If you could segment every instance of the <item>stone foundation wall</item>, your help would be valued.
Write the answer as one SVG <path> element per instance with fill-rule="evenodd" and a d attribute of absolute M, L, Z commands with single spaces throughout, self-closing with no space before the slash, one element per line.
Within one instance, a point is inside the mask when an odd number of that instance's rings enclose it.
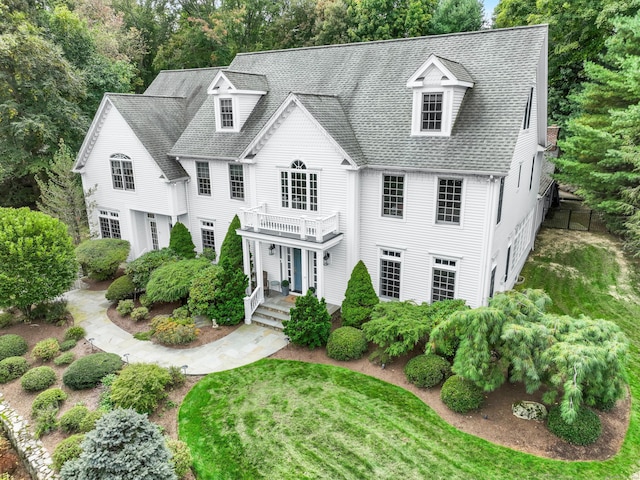
<path fill-rule="evenodd" d="M 33 480 L 59 480 L 59 476 L 51 469 L 52 461 L 50 455 L 44 447 L 41 441 L 35 438 L 28 430 L 28 422 L 7 405 L 1 393 L 0 394 L 0 424 L 3 430 L 6 434 L 13 447 L 21 458 L 26 468 L 30 474 Z"/>

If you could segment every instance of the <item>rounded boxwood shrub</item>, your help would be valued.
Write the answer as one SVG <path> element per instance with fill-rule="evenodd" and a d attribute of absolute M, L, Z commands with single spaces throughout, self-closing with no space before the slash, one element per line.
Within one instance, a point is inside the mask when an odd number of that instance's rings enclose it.
<path fill-rule="evenodd" d="M 12 314 L 8 312 L 2 312 L 4 313 L 0 313 L 0 329 L 5 328 L 13 324 L 14 318 L 13 314 Z"/>
<path fill-rule="evenodd" d="M 352 360 L 361 358 L 368 348 L 368 344 L 364 332 L 356 328 L 347 326 L 338 328 L 330 334 L 327 343 L 327 355 L 333 359 L 343 361 Z"/>
<path fill-rule="evenodd" d="M 59 388 L 51 388 L 44 391 L 37 395 L 32 403 L 32 409 L 31 413 L 32 417 L 36 417 L 40 411 L 44 410 L 52 406 L 57 411 L 61 403 L 67 399 L 68 395 L 64 391 Z"/>
<path fill-rule="evenodd" d="M 77 341 L 75 340 L 71 339 L 69 340 L 65 340 L 61 343 L 60 344 L 60 351 L 65 352 L 72 349 L 73 348 L 77 345 Z"/>
<path fill-rule="evenodd" d="M 20 356 L 24 355 L 28 351 L 28 346 L 26 340 L 22 337 L 18 335 L 14 334 L 6 334 L 1 336 L 0 337 L 0 360 L 2 360 L 9 357 Z"/>
<path fill-rule="evenodd" d="M 25 357 L 18 356 L 13 357 L 8 357 L 0 361 L 0 383 L 6 383 L 20 377 L 29 370 L 29 364 Z"/>
<path fill-rule="evenodd" d="M 24 390 L 29 391 L 36 391 L 45 390 L 56 382 L 56 375 L 54 370 L 48 366 L 40 366 L 27 371 L 21 378 L 21 384 Z"/>
<path fill-rule="evenodd" d="M 114 280 L 109 287 L 105 295 L 106 299 L 110 301 L 118 301 L 126 299 L 133 298 L 136 290 L 136 288 L 129 276 L 125 275 Z"/>
<path fill-rule="evenodd" d="M 75 359 L 75 355 L 71 352 L 65 352 L 54 359 L 54 364 L 57 366 L 68 365 L 72 363 Z"/>
<path fill-rule="evenodd" d="M 57 472 L 59 472 L 63 465 L 68 461 L 78 458 L 82 452 L 81 444 L 84 438 L 84 434 L 75 434 L 61 441 L 56 447 L 52 456 L 53 464 L 53 469 Z"/>
<path fill-rule="evenodd" d="M 152 413 L 156 408 L 160 400 L 166 397 L 165 388 L 172 379 L 168 370 L 159 366 L 154 364 L 138 363 L 133 363 L 125 367 L 120 374 L 113 382 L 111 386 L 110 398 L 114 406 L 126 409 L 130 408 L 135 410 L 139 413 Z"/>
<path fill-rule="evenodd" d="M 134 301 L 130 299 L 125 299 L 127 300 L 120 300 L 116 308 L 116 310 L 122 317 L 129 315 L 133 310 L 135 306 L 135 305 Z"/>
<path fill-rule="evenodd" d="M 82 422 L 89 412 L 89 409 L 83 405 L 76 405 L 63 414 L 59 419 L 58 423 L 61 430 L 66 433 L 75 433 L 80 432 L 80 427 Z"/>
<path fill-rule="evenodd" d="M 185 442 L 179 440 L 175 440 L 171 438 L 166 438 L 166 445 L 171 455 L 170 461 L 174 469 L 176 476 L 180 479 L 184 477 L 190 471 L 193 461 L 193 459 L 188 446 Z"/>
<path fill-rule="evenodd" d="M 81 358 L 73 362 L 65 371 L 63 375 L 63 383 L 68 387 L 72 389 L 77 390 L 92 388 L 99 384 L 101 379 L 106 375 L 117 372 L 121 368 L 123 363 L 121 359 L 117 354 L 109 353 L 96 353 Z"/>
<path fill-rule="evenodd" d="M 447 379 L 443 385 L 441 392 L 441 399 L 446 406 L 452 410 L 459 413 L 464 413 L 479 408 L 482 404 L 484 400 L 484 396 L 481 389 L 471 382 L 457 375 L 453 375 Z"/>
<path fill-rule="evenodd" d="M 149 317 L 149 312 L 148 308 L 144 307 L 139 307 L 132 310 L 130 315 L 132 320 L 136 322 L 140 321 L 145 320 Z"/>
<path fill-rule="evenodd" d="M 445 378 L 451 374 L 451 365 L 447 360 L 437 355 L 431 354 L 427 354 L 414 357 L 407 363 L 404 370 L 407 380 L 419 387 L 424 388 L 430 388 L 436 386 Z"/>
<path fill-rule="evenodd" d="M 73 340 L 78 341 L 86 336 L 86 332 L 84 328 L 80 326 L 72 326 L 65 330 L 64 337 L 64 341 Z"/>
<path fill-rule="evenodd" d="M 49 361 L 60 353 L 60 346 L 58 340 L 55 338 L 47 338 L 36 343 L 34 347 L 31 352 L 32 356 L 37 359 L 44 362 Z"/>
<path fill-rule="evenodd" d="M 585 407 L 581 407 L 578 411 L 575 420 L 570 424 L 565 421 L 561 416 L 561 411 L 560 407 L 554 407 L 549 412 L 547 419 L 547 425 L 549 430 L 558 437 L 572 444 L 584 446 L 592 444 L 600 437 L 602 428 L 600 419 L 596 413 Z"/>
<path fill-rule="evenodd" d="M 77 259 L 85 273 L 91 278 L 99 281 L 108 279 L 114 277 L 121 263 L 125 262 L 130 250 L 130 245 L 128 241 L 120 239 L 108 238 L 98 239 L 88 240 L 80 244 L 75 251 Z"/>

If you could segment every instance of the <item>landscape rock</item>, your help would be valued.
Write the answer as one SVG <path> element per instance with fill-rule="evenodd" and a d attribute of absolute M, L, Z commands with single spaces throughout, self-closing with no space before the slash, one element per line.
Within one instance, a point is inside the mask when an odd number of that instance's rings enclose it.
<path fill-rule="evenodd" d="M 513 404 L 512 409 L 513 415 L 519 418 L 527 420 L 544 420 L 547 416 L 547 409 L 543 404 L 531 401 L 521 401 Z"/>

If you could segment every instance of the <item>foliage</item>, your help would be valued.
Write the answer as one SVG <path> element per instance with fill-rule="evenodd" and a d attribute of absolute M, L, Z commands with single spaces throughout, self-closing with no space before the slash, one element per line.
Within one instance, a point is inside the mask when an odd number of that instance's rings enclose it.
<path fill-rule="evenodd" d="M 171 377 L 167 369 L 158 366 L 154 364 L 134 363 L 126 366 L 112 384 L 110 396 L 114 406 L 121 408 L 130 408 L 135 410 L 140 413 L 152 413 L 157 407 L 159 401 L 166 397 L 165 389 L 171 379 Z"/>
<path fill-rule="evenodd" d="M 578 411 L 574 421 L 570 423 L 566 422 L 559 407 L 550 409 L 547 420 L 547 425 L 550 431 L 555 435 L 572 444 L 584 446 L 592 444 L 600 437 L 602 428 L 600 419 L 596 413 L 586 407 L 581 407 Z"/>
<path fill-rule="evenodd" d="M 76 405 L 60 416 L 58 423 L 59 428 L 66 433 L 76 433 L 80 432 L 80 427 L 84 419 L 89 412 L 89 409 L 83 405 Z"/>
<path fill-rule="evenodd" d="M 38 394 L 32 403 L 31 416 L 36 417 L 39 411 L 46 409 L 49 407 L 54 407 L 57 411 L 62 403 L 69 397 L 64 391 L 59 388 L 51 388 Z"/>
<path fill-rule="evenodd" d="M 345 326 L 337 329 L 330 333 L 327 343 L 327 355 L 336 360 L 345 361 L 357 359 L 361 358 L 368 348 L 368 343 L 364 332 L 356 328 Z"/>
<path fill-rule="evenodd" d="M 45 366 L 41 366 L 28 370 L 21 378 L 21 383 L 23 390 L 31 392 L 45 390 L 56 382 L 56 376 L 55 372 L 51 367 Z"/>
<path fill-rule="evenodd" d="M 57 421 L 56 417 L 59 409 L 50 405 L 37 411 L 36 415 L 34 417 L 34 434 L 36 438 L 40 438 L 43 435 L 49 433 L 57 428 Z"/>
<path fill-rule="evenodd" d="M 193 463 L 193 459 L 188 446 L 185 442 L 167 437 L 166 440 L 166 446 L 170 453 L 170 461 L 173 466 L 176 475 L 178 479 L 184 478 L 191 469 Z"/>
<path fill-rule="evenodd" d="M 72 363 L 75 359 L 75 355 L 71 352 L 65 352 L 58 356 L 54 359 L 54 364 L 57 366 L 68 365 Z"/>
<path fill-rule="evenodd" d="M 4 313 L 0 313 L 0 329 L 8 327 L 12 325 L 14 321 L 14 316 L 12 313 L 8 312 L 2 312 Z"/>
<path fill-rule="evenodd" d="M 38 304 L 31 311 L 31 320 L 38 320 L 50 324 L 63 324 L 66 320 L 68 312 L 66 299 L 62 298 L 57 298 L 57 299 L 45 301 Z"/>
<path fill-rule="evenodd" d="M 77 345 L 77 341 L 75 340 L 72 339 L 68 340 L 64 340 L 64 341 L 60 343 L 60 351 L 65 352 L 72 349 L 73 348 Z"/>
<path fill-rule="evenodd" d="M 62 467 L 67 461 L 75 459 L 79 457 L 82 451 L 81 444 L 84 438 L 84 434 L 76 434 L 62 440 L 56 447 L 53 453 L 52 458 L 53 462 L 52 467 L 58 473 Z"/>
<path fill-rule="evenodd" d="M 217 256 L 216 251 L 212 248 L 207 247 L 202 250 L 198 257 L 205 258 L 210 261 L 213 262 L 216 260 Z"/>
<path fill-rule="evenodd" d="M 126 300 L 120 300 L 116 308 L 116 311 L 123 317 L 131 314 L 135 306 L 135 304 L 133 300 L 128 299 Z"/>
<path fill-rule="evenodd" d="M 194 259 L 196 256 L 194 243 L 193 243 L 191 234 L 185 225 L 179 222 L 177 222 L 171 230 L 170 235 L 169 249 L 173 251 L 178 257 L 186 259 Z"/>
<path fill-rule="evenodd" d="M 0 360 L 0 383 L 6 383 L 22 376 L 29 368 L 29 364 L 25 357 L 19 356 L 12 356 Z"/>
<path fill-rule="evenodd" d="M 172 302 L 182 300 L 188 297 L 190 288 L 193 280 L 199 271 L 210 266 L 209 260 L 204 259 L 187 259 L 164 265 L 156 269 L 152 274 L 146 288 L 147 297 L 150 302 Z"/>
<path fill-rule="evenodd" d="M 175 262 L 179 259 L 174 252 L 168 248 L 164 248 L 159 250 L 152 250 L 145 253 L 136 259 L 128 263 L 125 268 L 125 274 L 130 277 L 134 285 L 140 290 L 145 290 L 148 282 L 153 271 L 161 266 L 171 262 Z"/>
<path fill-rule="evenodd" d="M 82 451 L 78 459 L 66 463 L 61 470 L 61 479 L 66 480 L 80 478 L 86 478 L 107 480 L 125 480 L 133 478 L 152 480 L 176 480 L 170 460 L 168 451 L 163 438 L 157 427 L 150 422 L 145 415 L 139 414 L 132 410 L 118 409 L 107 413 L 98 421 L 94 430 L 87 433 L 81 445 Z"/>
<path fill-rule="evenodd" d="M 125 240 L 112 238 L 97 239 L 84 241 L 75 250 L 76 256 L 84 272 L 88 274 L 90 278 L 97 280 L 106 280 L 114 277 L 117 272 L 119 267 L 126 259 L 129 254 L 130 248 L 129 242 Z"/>
<path fill-rule="evenodd" d="M 106 375 L 117 372 L 122 366 L 122 361 L 117 354 L 107 353 L 95 353 L 78 359 L 71 364 L 65 371 L 63 375 L 63 383 L 68 387 L 74 390 L 78 390 L 92 388 L 99 384 L 101 379 Z"/>
<path fill-rule="evenodd" d="M 82 339 L 86 336 L 86 332 L 84 328 L 80 326 L 73 326 L 66 329 L 64 333 L 64 340 L 73 340 L 78 341 Z"/>
<path fill-rule="evenodd" d="M 465 379 L 458 375 L 453 375 L 444 382 L 441 391 L 441 399 L 446 406 L 457 413 L 466 413 L 471 410 L 475 410 L 481 406 L 484 400 L 484 396 L 481 389 L 476 386 L 473 382 Z"/>
<path fill-rule="evenodd" d="M 152 336 L 160 343 L 166 345 L 180 345 L 192 342 L 198 337 L 200 331 L 195 325 L 192 318 L 180 319 L 176 319 L 172 317 L 161 316 L 157 316 L 151 321 Z"/>
<path fill-rule="evenodd" d="M 181 387 L 185 383 L 186 379 L 186 375 L 182 371 L 180 367 L 174 366 L 169 366 L 168 371 L 170 376 L 170 380 L 168 384 L 167 383 L 167 388 L 173 389 Z"/>
<path fill-rule="evenodd" d="M 480 30 L 483 24 L 484 18 L 484 6 L 482 2 L 477 0 L 439 0 L 429 27 L 430 34 L 446 34 L 460 32 L 467 32 Z"/>
<path fill-rule="evenodd" d="M 105 295 L 106 299 L 110 301 L 120 301 L 126 299 L 133 298 L 135 294 L 136 288 L 131 279 L 128 275 L 123 275 L 112 282 L 109 287 Z"/>
<path fill-rule="evenodd" d="M 365 264 L 360 260 L 353 269 L 345 293 L 345 297 L 341 306 L 342 318 L 342 324 L 346 326 L 359 327 L 370 319 L 374 307 L 379 303 L 379 299 L 376 294 L 372 284 L 371 278 Z"/>
<path fill-rule="evenodd" d="M 18 209 L 0 208 L 0 307 L 16 307 L 24 314 L 26 319 L 30 319 L 32 305 L 54 298 L 66 291 L 71 285 L 77 276 L 77 266 L 73 253 L 73 245 L 64 225 L 60 221 L 42 213 L 23 208 Z"/>
<path fill-rule="evenodd" d="M 99 409 L 94 411 L 90 411 L 83 419 L 80 424 L 79 429 L 80 427 L 80 432 L 85 433 L 90 431 L 94 429 L 97 421 L 105 414 L 107 410 Z"/>
<path fill-rule="evenodd" d="M 60 346 L 58 340 L 55 338 L 47 338 L 36 343 L 34 347 L 31 352 L 32 356 L 37 359 L 44 362 L 52 360 L 56 356 L 60 353 Z"/>
<path fill-rule="evenodd" d="M 426 354 L 417 356 L 408 361 L 405 366 L 404 371 L 408 381 L 422 388 L 431 388 L 437 385 L 451 375 L 451 365 L 447 360 L 439 356 L 432 354 Z"/>
<path fill-rule="evenodd" d="M 149 316 L 149 312 L 148 308 L 144 307 L 139 307 L 132 310 L 130 315 L 132 319 L 133 320 L 137 322 L 139 321 L 146 320 Z"/>
<path fill-rule="evenodd" d="M 20 356 L 24 355 L 27 351 L 28 347 L 27 343 L 25 339 L 19 335 L 15 334 L 6 334 L 1 336 L 0 337 L 0 360 L 2 360 L 9 357 Z"/>
<path fill-rule="evenodd" d="M 208 318 L 214 318 L 216 311 L 214 304 L 218 296 L 218 292 L 217 287 L 222 286 L 218 278 L 222 273 L 222 269 L 217 265 L 213 265 L 198 272 L 193 281 L 190 288 L 188 305 L 191 312 L 195 315 L 204 315 Z"/>
<path fill-rule="evenodd" d="M 153 305 L 153 302 L 151 302 L 146 294 L 147 293 L 140 295 L 139 300 L 140 304 L 144 307 L 149 308 Z"/>
<path fill-rule="evenodd" d="M 149 331 L 138 332 L 133 335 L 134 338 L 141 341 L 150 341 L 152 336 L 153 332 L 149 330 Z"/>
<path fill-rule="evenodd" d="M 283 332 L 293 344 L 309 347 L 311 349 L 325 345 L 329 337 L 331 328 L 331 318 L 327 310 L 325 299 L 318 300 L 315 296 L 312 291 L 308 291 L 306 295 L 297 297 L 295 306 L 290 311 L 290 320 L 285 320 L 282 322 L 284 327 Z"/>
<path fill-rule="evenodd" d="M 234 269 L 243 269 L 243 260 L 242 239 L 235 231 L 241 228 L 239 217 L 235 215 L 229 226 L 220 250 L 220 264 L 224 263 L 225 266 L 230 266 Z"/>

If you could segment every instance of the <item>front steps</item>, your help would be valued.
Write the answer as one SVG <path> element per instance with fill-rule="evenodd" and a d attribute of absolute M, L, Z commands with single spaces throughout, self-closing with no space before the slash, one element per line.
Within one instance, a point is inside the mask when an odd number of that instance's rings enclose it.
<path fill-rule="evenodd" d="M 284 320 L 290 320 L 289 311 L 291 306 L 280 305 L 275 303 L 271 303 L 267 298 L 267 302 L 259 306 L 254 313 L 251 319 L 252 323 L 269 328 L 280 331 L 284 329 L 282 322 Z"/>

